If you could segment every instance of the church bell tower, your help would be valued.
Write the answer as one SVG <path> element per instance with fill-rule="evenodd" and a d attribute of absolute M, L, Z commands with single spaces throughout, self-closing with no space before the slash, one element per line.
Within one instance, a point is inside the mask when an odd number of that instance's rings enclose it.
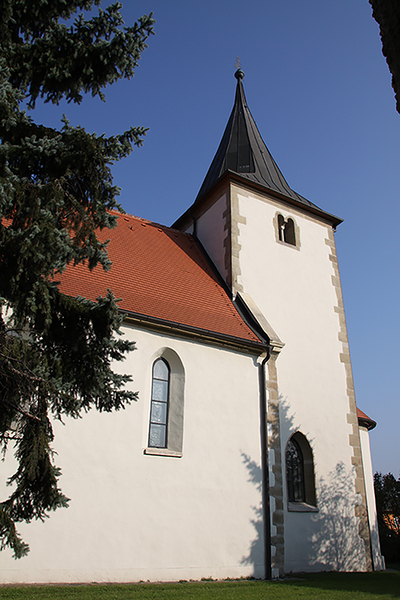
<path fill-rule="evenodd" d="M 239 68 L 235 74 L 237 84 L 234 106 L 217 151 L 194 203 L 172 226 L 191 233 L 201 242 L 229 289 L 235 301 L 244 304 L 270 338 L 271 352 L 267 365 L 266 381 L 270 482 L 272 565 L 274 574 L 306 570 L 310 559 L 321 571 L 329 561 L 320 548 L 309 546 L 321 533 L 323 511 L 331 511 L 345 529 L 344 516 L 335 513 L 335 507 L 329 505 L 328 489 L 335 490 L 339 484 L 339 472 L 351 482 L 348 504 L 352 534 L 346 533 L 366 570 L 371 568 L 371 548 L 367 514 L 365 485 L 350 355 L 334 235 L 341 219 L 325 211 L 291 189 L 264 142 L 248 107 L 243 87 L 244 72 Z M 294 498 L 287 462 L 290 450 L 303 439 L 303 454 L 308 456 L 308 473 L 301 502 Z M 340 569 L 350 569 L 343 545 Z"/>

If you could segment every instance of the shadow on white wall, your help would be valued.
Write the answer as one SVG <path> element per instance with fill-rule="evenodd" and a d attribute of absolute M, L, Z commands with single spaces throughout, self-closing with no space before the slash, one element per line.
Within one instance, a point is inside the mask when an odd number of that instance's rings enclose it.
<path fill-rule="evenodd" d="M 310 537 L 312 551 L 309 555 L 309 563 L 317 570 L 353 571 L 366 569 L 364 544 L 358 533 L 358 520 L 355 515 L 355 506 L 360 504 L 360 498 L 355 492 L 355 475 L 353 469 L 348 470 L 343 462 L 339 462 L 326 478 L 321 477 L 318 482 L 318 504 L 319 512 L 312 516 L 312 520 L 317 526 Z"/>

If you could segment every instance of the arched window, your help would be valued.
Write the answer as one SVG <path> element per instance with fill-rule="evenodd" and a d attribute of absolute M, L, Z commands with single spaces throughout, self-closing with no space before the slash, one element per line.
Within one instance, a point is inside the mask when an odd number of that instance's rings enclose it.
<path fill-rule="evenodd" d="M 169 394 L 170 380 L 170 368 L 168 364 L 164 359 L 160 358 L 154 362 L 153 366 L 152 377 L 151 410 L 150 416 L 149 439 L 149 447 L 162 448 L 167 448 L 168 422 Z"/>
<path fill-rule="evenodd" d="M 160 455 L 178 457 L 182 457 L 183 441 L 185 371 L 181 360 L 177 353 L 170 348 L 165 347 L 158 350 L 153 357 L 154 361 L 152 365 L 151 376 L 150 416 L 147 448 L 143 449 L 145 454 Z"/>
<path fill-rule="evenodd" d="M 281 242 L 297 247 L 299 246 L 298 239 L 298 228 L 292 218 L 285 219 L 281 213 L 276 215 L 275 227 L 277 227 L 277 239 Z"/>
<path fill-rule="evenodd" d="M 285 221 L 284 217 L 280 214 L 278 216 L 278 228 L 279 240 L 283 242 L 284 240 L 285 242 Z"/>
<path fill-rule="evenodd" d="M 298 510 L 300 505 L 303 510 L 308 508 L 315 509 L 316 503 L 315 480 L 313 455 L 311 447 L 304 435 L 300 432 L 296 432 L 289 440 L 286 447 L 286 468 L 287 490 L 289 510 Z"/>
<path fill-rule="evenodd" d="M 304 462 L 302 453 L 299 445 L 295 439 L 289 439 L 286 450 L 286 465 L 287 475 L 288 497 L 289 502 L 305 502 L 304 470 Z"/>
<path fill-rule="evenodd" d="M 287 243 L 296 246 L 295 231 L 294 223 L 293 219 L 289 218 L 288 218 L 286 222 L 284 233 L 284 241 Z"/>

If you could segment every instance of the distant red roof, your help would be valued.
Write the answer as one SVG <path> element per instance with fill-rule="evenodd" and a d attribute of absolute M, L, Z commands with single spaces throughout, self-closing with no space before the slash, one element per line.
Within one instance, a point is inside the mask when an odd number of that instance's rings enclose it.
<path fill-rule="evenodd" d="M 60 289 L 63 293 L 75 297 L 79 295 L 94 300 L 99 296 L 105 296 L 109 287 L 117 299 L 121 298 L 119 308 L 136 316 L 141 316 L 160 321 L 222 335 L 252 343 L 263 343 L 248 326 L 239 314 L 192 236 L 130 215 L 119 215 L 117 228 L 100 231 L 98 237 L 102 242 L 109 238 L 108 254 L 113 266 L 107 273 L 100 265 L 90 272 L 86 265 L 71 266 L 58 278 L 61 282 Z"/>
<path fill-rule="evenodd" d="M 374 428 L 376 426 L 376 422 L 369 417 L 362 411 L 357 407 L 357 414 L 358 420 L 360 425 L 364 425 L 366 427 L 370 430 Z"/>

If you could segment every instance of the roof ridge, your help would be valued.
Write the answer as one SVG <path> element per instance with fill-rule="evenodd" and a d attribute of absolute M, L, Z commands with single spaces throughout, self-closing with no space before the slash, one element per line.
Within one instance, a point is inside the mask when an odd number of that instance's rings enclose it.
<path fill-rule="evenodd" d="M 176 228 L 141 217 L 124 212 L 123 213 L 116 210 L 111 210 L 110 213 L 118 217 L 128 218 L 133 219 L 142 223 L 159 228 L 171 231 L 180 235 L 185 236 L 193 237 L 191 233 L 184 232 Z"/>

